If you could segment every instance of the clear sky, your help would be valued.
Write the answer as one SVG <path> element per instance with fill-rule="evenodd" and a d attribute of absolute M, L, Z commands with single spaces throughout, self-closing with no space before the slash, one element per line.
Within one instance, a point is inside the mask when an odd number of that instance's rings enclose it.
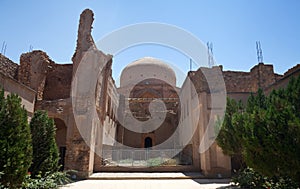
<path fill-rule="evenodd" d="M 1 21 L 0 38 L 1 49 L 4 41 L 7 45 L 5 55 L 18 64 L 20 54 L 29 51 L 30 44 L 35 49 L 39 49 L 47 52 L 51 59 L 58 63 L 70 63 L 76 46 L 77 32 L 80 13 L 86 8 L 92 9 L 95 15 L 92 34 L 95 41 L 121 27 L 132 24 L 144 22 L 160 22 L 175 25 L 190 32 L 205 43 L 210 40 L 213 44 L 213 50 L 217 64 L 223 65 L 224 70 L 232 70 L 249 71 L 257 62 L 255 41 L 260 41 L 262 46 L 264 62 L 274 64 L 275 72 L 282 74 L 289 68 L 300 62 L 300 1 L 296 0 L 187 0 L 146 0 L 118 0 L 53 0 L 49 1 L 35 0 L 30 1 L 14 0 L 0 0 L 0 17 Z M 156 57 L 176 65 L 182 70 L 189 71 L 189 58 L 174 50 L 156 45 L 142 45 L 127 49 L 119 54 L 115 55 L 113 69 L 114 78 L 118 78 L 123 67 L 136 59 L 146 56 Z"/>

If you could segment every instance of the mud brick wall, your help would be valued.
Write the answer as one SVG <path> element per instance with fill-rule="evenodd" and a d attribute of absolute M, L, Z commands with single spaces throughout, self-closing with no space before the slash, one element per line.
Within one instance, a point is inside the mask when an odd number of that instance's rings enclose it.
<path fill-rule="evenodd" d="M 18 69 L 18 64 L 15 63 L 0 53 L 0 72 L 6 76 L 11 77 L 9 78 L 17 79 Z"/>
<path fill-rule="evenodd" d="M 52 69 L 54 70 L 50 72 L 47 75 L 44 90 L 43 100 L 47 100 L 63 99 L 71 97 L 70 96 L 71 89 L 72 75 L 73 68 L 72 64 L 63 64 L 65 65 L 56 64 Z"/>

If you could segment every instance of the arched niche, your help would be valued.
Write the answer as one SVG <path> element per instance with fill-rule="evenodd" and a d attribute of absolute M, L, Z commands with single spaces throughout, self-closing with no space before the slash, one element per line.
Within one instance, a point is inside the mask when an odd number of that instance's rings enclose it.
<path fill-rule="evenodd" d="M 67 128 L 65 123 L 62 119 L 56 118 L 54 118 L 54 120 L 56 128 L 56 141 L 58 148 L 60 157 L 59 164 L 63 166 L 61 168 L 63 171 L 64 167 L 65 160 L 66 148 L 66 144 Z"/>

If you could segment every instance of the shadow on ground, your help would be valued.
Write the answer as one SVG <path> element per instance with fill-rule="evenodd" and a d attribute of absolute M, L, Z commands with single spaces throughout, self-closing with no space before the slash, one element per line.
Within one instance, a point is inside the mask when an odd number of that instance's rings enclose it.
<path fill-rule="evenodd" d="M 241 188 L 237 186 L 233 186 L 232 185 L 228 186 L 224 186 L 216 188 L 217 189 L 239 189 Z"/>
<path fill-rule="evenodd" d="M 240 187 L 233 185 L 232 186 L 231 179 L 229 178 L 219 178 L 221 179 L 213 178 L 204 178 L 206 177 L 202 174 L 198 172 L 183 172 L 184 175 L 192 178 L 193 181 L 199 184 L 228 184 L 228 186 L 222 186 L 215 188 L 218 189 L 240 189 Z"/>

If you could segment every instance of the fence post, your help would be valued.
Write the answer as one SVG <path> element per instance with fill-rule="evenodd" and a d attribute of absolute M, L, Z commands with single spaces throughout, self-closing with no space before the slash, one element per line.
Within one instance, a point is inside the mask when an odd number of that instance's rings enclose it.
<path fill-rule="evenodd" d="M 133 158 L 134 154 L 134 150 L 131 150 L 131 154 L 132 164 L 133 167 L 134 159 Z"/>
<path fill-rule="evenodd" d="M 162 150 L 158 151 L 160 152 L 160 165 L 163 163 Z"/>

